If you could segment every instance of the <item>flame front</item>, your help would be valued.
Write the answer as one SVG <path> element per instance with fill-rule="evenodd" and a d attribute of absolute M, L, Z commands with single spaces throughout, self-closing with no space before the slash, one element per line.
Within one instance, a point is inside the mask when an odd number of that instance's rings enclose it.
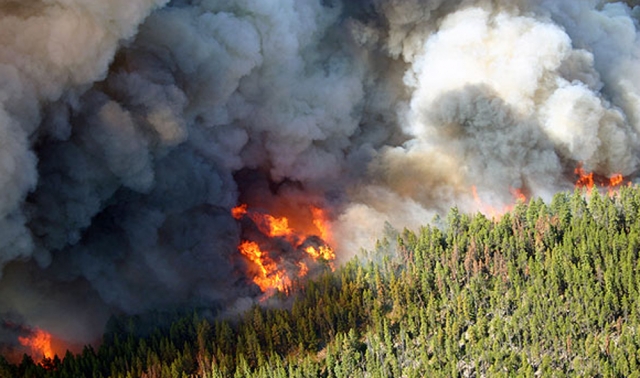
<path fill-rule="evenodd" d="M 578 177 L 575 184 L 576 188 L 586 188 L 589 192 L 593 188 L 595 184 L 593 174 L 593 172 L 587 173 L 584 169 L 580 163 L 574 172 Z"/>
<path fill-rule="evenodd" d="M 275 255 L 275 260 L 255 241 L 243 240 L 238 247 L 239 251 L 253 263 L 258 268 L 251 280 L 259 286 L 262 292 L 274 290 L 288 292 L 292 284 L 292 277 L 305 277 L 309 271 L 309 267 L 303 260 L 306 256 L 317 262 L 328 262 L 329 268 L 334 269 L 332 261 L 336 258 L 334 250 L 326 243 L 330 238 L 330 229 L 328 220 L 324 211 L 316 207 L 308 207 L 312 218 L 309 223 L 314 225 L 317 231 L 310 231 L 308 226 L 306 232 L 302 232 L 290 226 L 288 217 L 277 217 L 269 214 L 248 210 L 247 205 L 243 204 L 231 209 L 232 216 L 239 220 L 245 217 L 251 219 L 261 233 L 270 238 L 281 238 L 287 241 L 295 251 L 302 251 L 287 259 L 297 259 L 288 265 L 276 260 L 280 257 Z M 310 235 L 316 237 L 309 239 Z"/>
<path fill-rule="evenodd" d="M 30 336 L 24 337 L 17 337 L 20 344 L 31 349 L 31 353 L 34 358 L 38 358 L 40 357 L 49 359 L 54 357 L 53 349 L 51 344 L 52 340 L 51 334 L 43 330 L 36 328 Z"/>
<path fill-rule="evenodd" d="M 277 264 L 265 253 L 260 248 L 258 244 L 252 241 L 243 241 L 239 247 L 241 253 L 258 266 L 259 270 L 259 274 L 256 274 L 253 278 L 253 282 L 257 284 L 263 292 L 264 292 L 270 289 L 275 289 L 286 292 L 290 288 L 291 284 L 290 280 L 283 271 L 279 271 Z"/>
<path fill-rule="evenodd" d="M 607 188 L 610 194 L 624 184 L 626 178 L 621 174 L 615 174 L 609 177 L 597 175 L 592 172 L 587 173 L 580 162 L 574 171 L 577 176 L 575 187 L 579 189 L 586 189 L 587 193 L 591 192 L 593 188 L 598 186 L 603 188 Z"/>

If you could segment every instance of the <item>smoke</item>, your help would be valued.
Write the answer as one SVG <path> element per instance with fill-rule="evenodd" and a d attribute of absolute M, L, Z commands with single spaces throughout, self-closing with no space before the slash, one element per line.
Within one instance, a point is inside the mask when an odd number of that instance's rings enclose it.
<path fill-rule="evenodd" d="M 479 205 L 472 192 L 476 189 L 480 201 L 496 208 L 502 208 L 515 201 L 511 193 L 516 191 L 548 199 L 555 191 L 571 188 L 573 168 L 582 161 L 589 169 L 608 176 L 616 172 L 631 176 L 637 171 L 638 157 L 637 92 L 637 74 L 633 68 L 638 61 L 637 11 L 622 3 L 602 4 L 595 2 L 466 2 L 452 6 L 431 2 L 421 7 L 415 1 L 381 3 L 387 17 L 389 38 L 385 47 L 392 58 L 398 57 L 408 63 L 402 79 L 410 99 L 396 104 L 398 124 L 408 139 L 403 144 L 379 149 L 368 166 L 367 188 L 386 193 L 348 206 L 339 222 L 346 227 L 360 219 L 387 219 L 399 227 L 416 225 L 415 211 L 401 210 L 408 201 L 413 209 L 442 211 L 453 203 L 467 210 L 477 210 Z"/>
<path fill-rule="evenodd" d="M 471 212 L 480 209 L 474 194 L 495 208 L 514 203 L 513 190 L 547 199 L 557 191 L 571 188 L 576 164 L 605 176 L 620 173 L 633 179 L 638 171 L 640 90 L 638 24 L 640 9 L 621 2 L 554 0 L 504 1 L 372 0 L 353 2 L 330 0 L 251 1 L 247 0 L 140 0 L 134 1 L 54 0 L 25 2 L 3 1 L 0 10 L 0 317 L 42 328 L 73 343 L 96 340 L 109 315 L 192 305 L 234 309 L 259 293 L 246 274 L 249 268 L 237 249 L 242 229 L 229 212 L 241 199 L 268 210 L 314 204 L 330 212 L 339 259 L 345 260 L 361 247 L 370 248 L 385 227 L 417 227 L 454 205 Z M 15 328 L 0 331 L 0 343 L 15 343 Z"/>

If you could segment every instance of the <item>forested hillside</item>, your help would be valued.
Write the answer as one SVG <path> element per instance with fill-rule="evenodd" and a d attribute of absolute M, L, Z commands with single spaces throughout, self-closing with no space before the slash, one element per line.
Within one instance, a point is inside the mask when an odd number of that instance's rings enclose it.
<path fill-rule="evenodd" d="M 0 359 L 0 377 L 306 377 L 541 376 L 640 376 L 640 294 L 640 269 L 638 257 L 640 246 L 640 189 L 623 187 L 617 195 L 576 193 L 556 195 L 549 205 L 537 200 L 523 203 L 497 221 L 452 210 L 448 215 L 415 233 L 408 231 L 389 234 L 374 251 L 364 252 L 343 267 L 327 272 L 293 292 L 291 301 L 283 297 L 281 306 L 254 307 L 238 320 L 211 320 L 194 312 L 152 332 L 140 331 L 144 319 L 114 319 L 99 349 L 87 348 L 79 355 L 72 354 L 38 363 L 26 356 L 17 366 Z"/>

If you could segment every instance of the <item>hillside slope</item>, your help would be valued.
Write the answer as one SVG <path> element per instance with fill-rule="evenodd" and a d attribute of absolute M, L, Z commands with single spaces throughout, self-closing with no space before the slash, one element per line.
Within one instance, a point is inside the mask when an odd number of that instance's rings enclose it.
<path fill-rule="evenodd" d="M 623 187 L 617 195 L 566 193 L 557 194 L 549 205 L 537 200 L 521 204 L 497 221 L 481 215 L 465 215 L 452 208 L 448 215 L 417 232 L 390 232 L 374 251 L 366 252 L 333 273 L 328 270 L 316 280 L 299 286 L 290 298 L 274 298 L 263 307 L 257 306 L 235 321 L 213 321 L 195 311 L 151 332 L 141 331 L 145 318 L 113 319 L 102 344 L 98 349 L 86 348 L 82 354 L 36 363 L 27 356 L 17 366 L 0 359 L 0 377 L 289 377 L 556 376 L 640 376 L 640 315 L 640 189 Z"/>

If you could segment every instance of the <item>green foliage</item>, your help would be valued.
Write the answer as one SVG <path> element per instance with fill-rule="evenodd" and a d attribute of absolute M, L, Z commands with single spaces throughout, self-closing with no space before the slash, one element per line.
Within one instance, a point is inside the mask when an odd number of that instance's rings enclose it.
<path fill-rule="evenodd" d="M 0 359 L 0 377 L 298 377 L 549 376 L 637 376 L 640 369 L 640 258 L 640 189 L 626 187 L 613 197 L 594 193 L 585 199 L 583 193 L 557 194 L 549 205 L 535 199 L 493 222 L 480 214 L 471 216 L 454 209 L 447 215 L 443 229 L 426 226 L 418 232 L 386 232 L 393 240 L 381 240 L 374 251 L 357 258 L 334 272 L 327 272 L 298 290 L 287 308 L 253 307 L 237 321 L 209 320 L 198 315 L 183 316 L 156 330 L 147 329 L 144 319 L 132 318 L 112 322 L 99 350 L 88 347 L 79 355 L 66 354 L 63 359 L 39 364 L 27 357 L 17 366 Z"/>

